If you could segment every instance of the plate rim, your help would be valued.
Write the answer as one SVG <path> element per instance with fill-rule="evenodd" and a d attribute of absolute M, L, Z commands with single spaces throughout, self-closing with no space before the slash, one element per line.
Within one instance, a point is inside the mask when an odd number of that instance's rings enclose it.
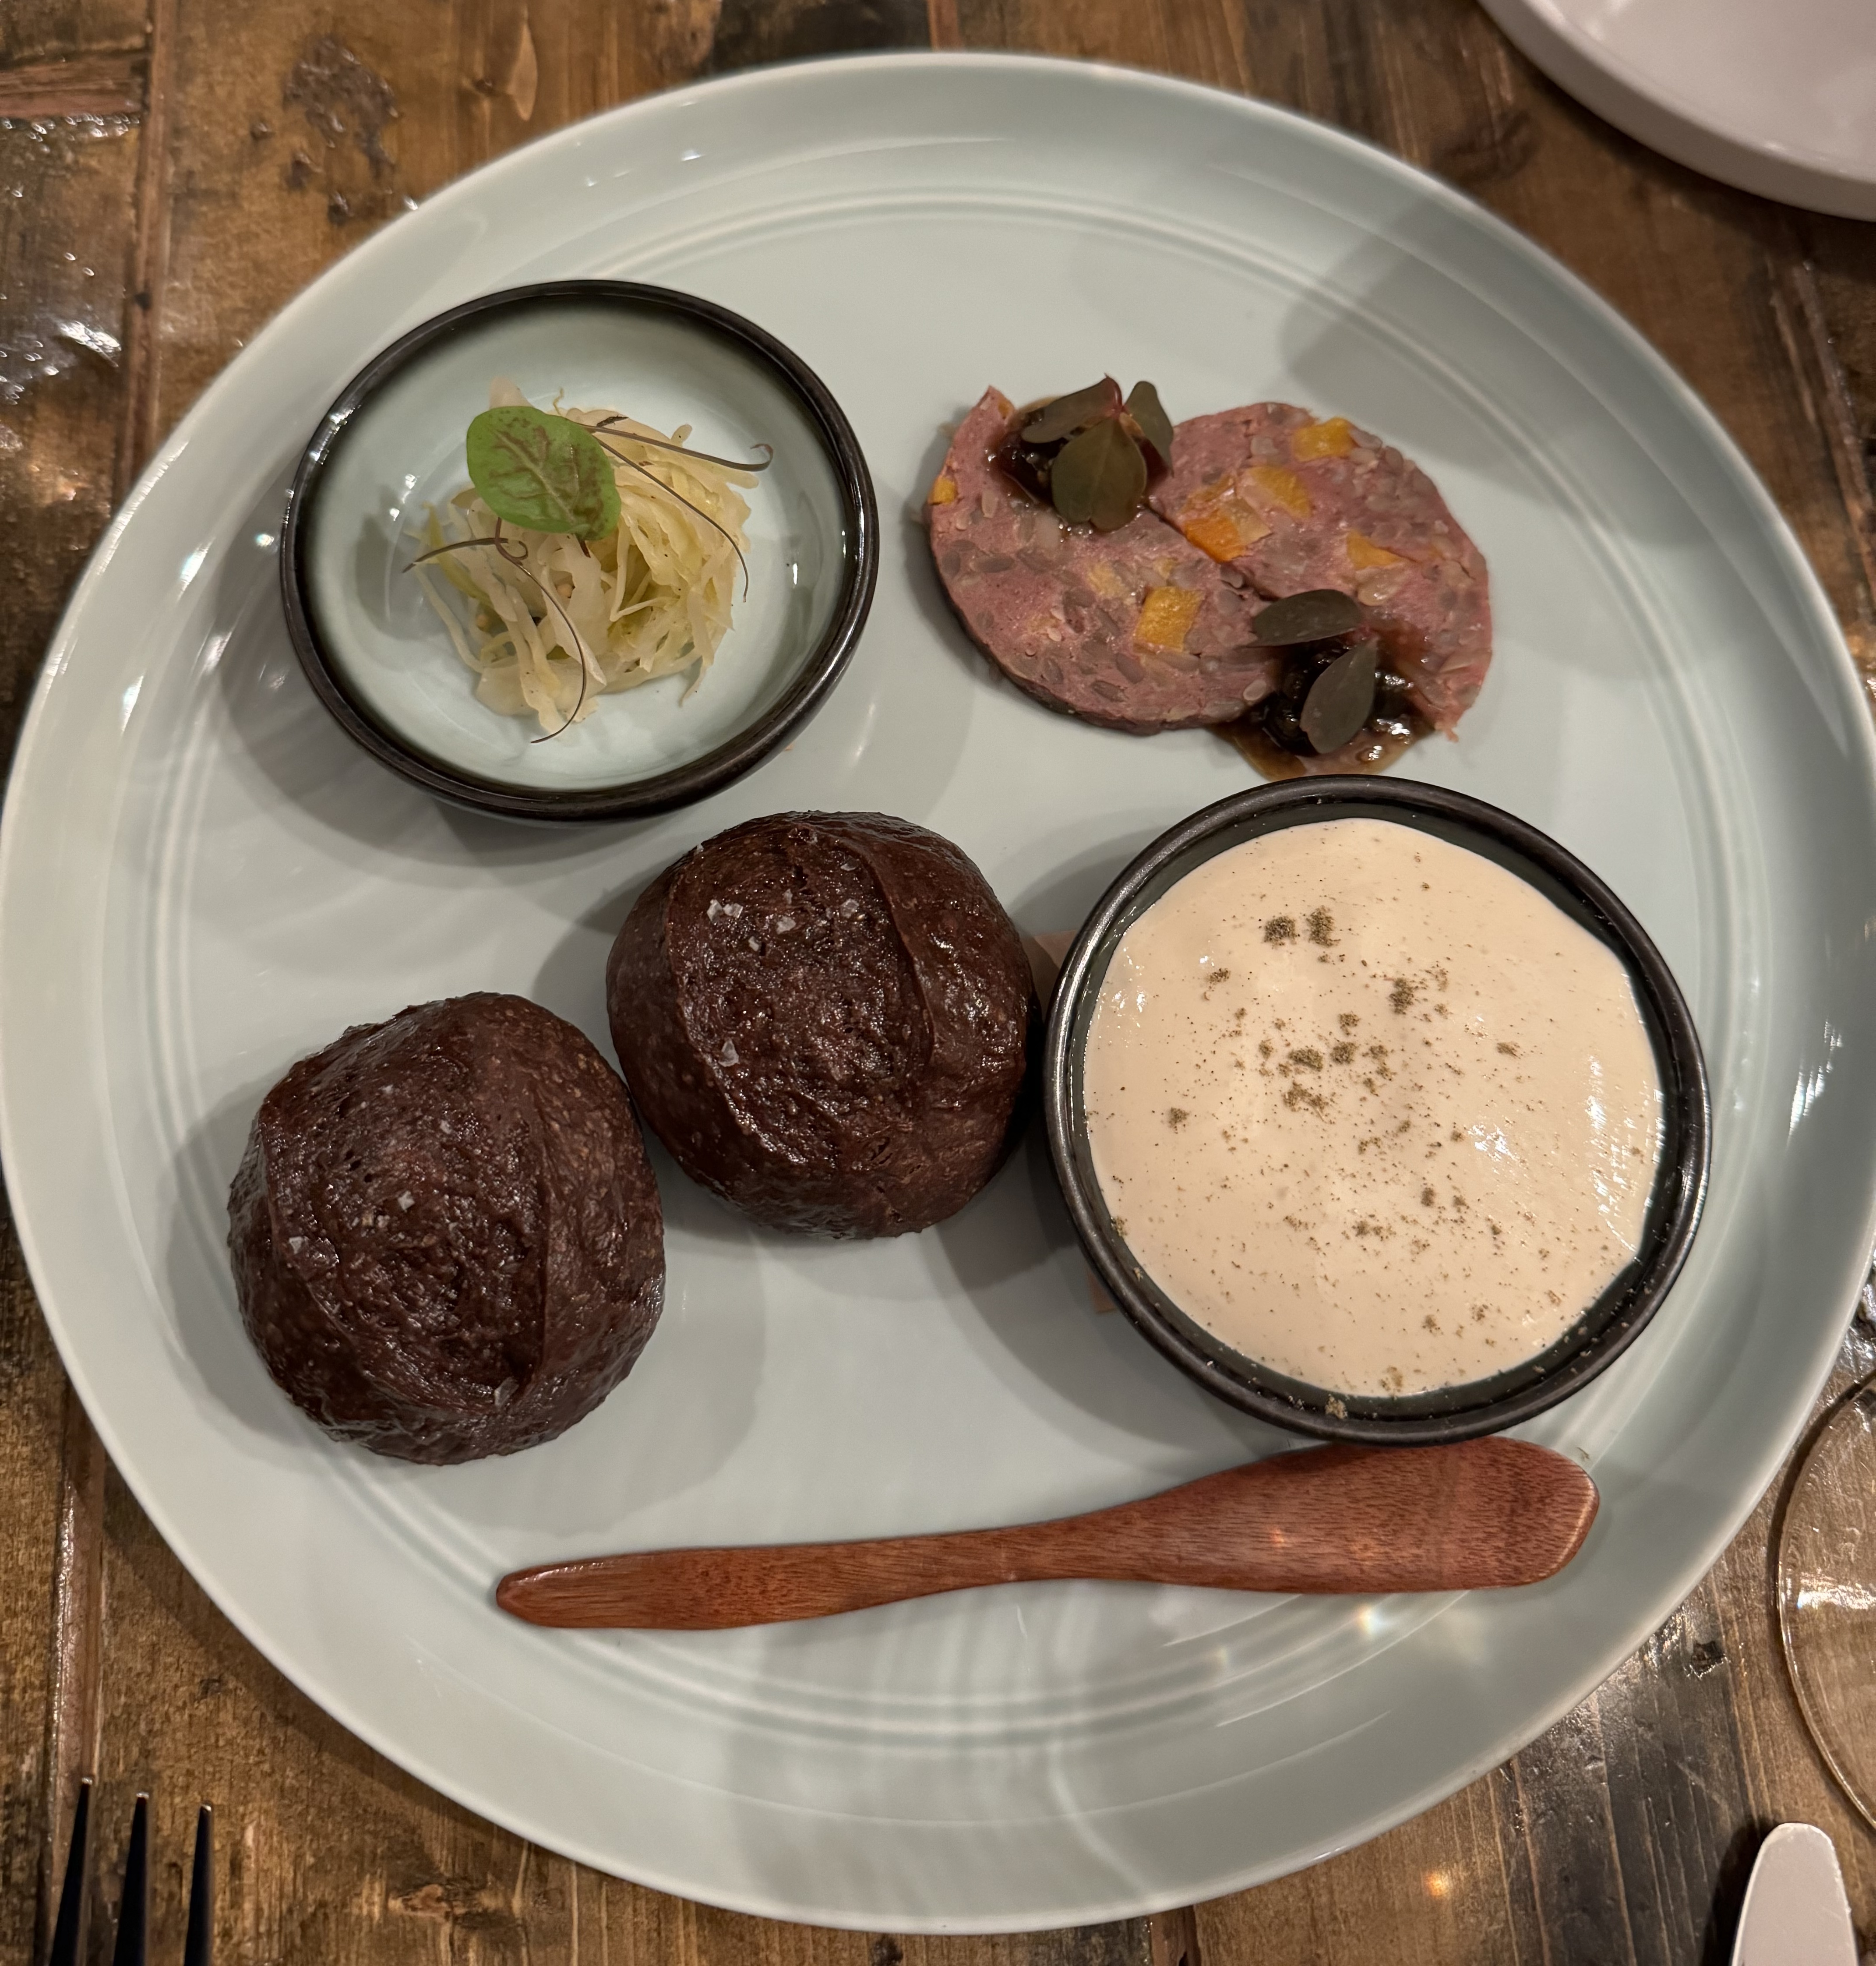
<path fill-rule="evenodd" d="M 1825 214 L 1863 221 L 1876 220 L 1876 169 L 1867 172 L 1837 169 L 1821 156 L 1775 150 L 1762 143 L 1743 141 L 1697 111 L 1698 105 L 1657 92 L 1653 77 L 1597 43 L 1549 0 L 1481 0 L 1481 5 L 1519 50 L 1582 104 L 1633 138 L 1678 164 L 1755 195 Z"/>
<path fill-rule="evenodd" d="M 535 150 L 577 144 L 596 126 L 629 118 L 676 98 L 762 90 L 841 72 L 859 83 L 870 71 L 1052 68 L 1103 83 L 1226 107 L 1247 123 L 1302 128 L 1314 141 L 1433 203 L 1513 256 L 1645 371 L 1665 401 L 1726 470 L 1730 488 L 1750 509 L 1814 638 L 1829 653 L 1829 676 L 1867 788 L 1876 788 L 1876 735 L 1849 652 L 1823 587 L 1791 527 L 1744 453 L 1716 417 L 1647 339 L 1563 262 L 1474 200 L 1381 147 L 1301 112 L 1199 82 L 1110 64 L 1023 53 L 912 51 L 836 57 L 746 70 L 633 99 L 504 153 L 440 188 L 417 211 L 466 205 L 482 182 Z M 401 221 L 392 220 L 295 295 L 215 377 L 159 448 L 102 537 L 69 596 L 23 717 L 12 764 L 15 775 L 28 762 L 50 714 L 50 698 L 76 643 L 77 624 L 135 516 L 206 416 L 209 400 L 229 377 L 264 362 L 323 285 L 355 262 L 396 251 Z M 1217 1881 L 1198 1895 L 1231 1894 L 1371 1839 L 1452 1795 L 1542 1734 L 1578 1707 L 1660 1622 L 1657 1614 L 1626 1636 L 1615 1659 L 1571 1681 L 1565 1694 L 1522 1720 L 1517 1732 L 1446 1771 L 1398 1803 L 1354 1821 L 1325 1848 Z M 218 1591 L 201 1584 L 216 1607 L 276 1669 L 376 1752 L 485 1819 L 614 1875 L 624 1875 L 615 1857 L 540 1833 L 495 1797 L 469 1797 L 415 1755 L 353 1717 L 347 1700 L 311 1692 Z M 1744 1472 L 1743 1503 L 1723 1513 L 1723 1527 L 1667 1581 L 1666 1610 L 1682 1600 L 1736 1536 L 1802 1429 L 1839 1352 L 1840 1333 L 1818 1347 L 1800 1409 Z M 69 1355 L 33 1225 L 18 1204 L 24 1186 L 11 1177 L 23 1165 L 11 1043 L 0 1033 L 0 1154 L 15 1201 L 15 1221 L 28 1274 L 70 1381 L 92 1415 L 85 1374 Z M 1137 1888 L 1098 1903 L 1042 1905 L 1019 1916 L 918 1913 L 894 1924 L 901 1932 L 958 1933 L 1013 1932 L 1148 1914 L 1168 1900 Z M 649 1868 L 633 1873 L 637 1882 L 751 1915 L 854 1929 L 879 1929 L 877 1911 L 782 1900 L 761 1892 L 701 1890 L 695 1880 L 659 1876 Z M 192 1539 L 149 1498 L 119 1457 L 112 1426 L 92 1420 L 134 1496 L 187 1568 Z M 0 922 L 18 881 L 19 801 L 9 797 L 0 814 Z M 1876 1191 L 1867 1200 L 1858 1242 L 1866 1250 L 1876 1239 Z M 1868 1267 L 1859 1262 L 1842 1286 L 1846 1323 Z M 13 966 L 0 959 L 0 995 Z"/>

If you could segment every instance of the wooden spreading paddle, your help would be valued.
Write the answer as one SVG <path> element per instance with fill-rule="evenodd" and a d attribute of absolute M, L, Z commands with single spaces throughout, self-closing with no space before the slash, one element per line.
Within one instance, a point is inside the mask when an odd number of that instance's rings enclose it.
<path fill-rule="evenodd" d="M 1373 1594 L 1501 1587 L 1538 1581 L 1561 1570 L 1580 1547 L 1598 1507 L 1595 1484 L 1577 1462 L 1527 1442 L 1491 1437 L 1442 1447 L 1373 1449 L 1337 1446 L 1290 1453 L 1212 1475 L 1146 1499 L 1084 1515 L 1016 1527 L 827 1544 L 673 1549 L 587 1558 L 512 1572 L 497 1586 L 496 1603 L 515 1616 L 543 1626 L 702 1629 L 806 1619 L 974 1586 L 1011 1581 L 1091 1578 L 1279 1592 Z"/>

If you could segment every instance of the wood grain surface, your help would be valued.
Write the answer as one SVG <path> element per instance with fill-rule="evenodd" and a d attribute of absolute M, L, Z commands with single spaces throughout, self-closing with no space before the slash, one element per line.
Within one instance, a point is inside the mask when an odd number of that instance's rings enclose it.
<path fill-rule="evenodd" d="M 1513 1587 L 1552 1577 L 1575 1555 L 1595 1518 L 1598 1495 L 1590 1475 L 1568 1457 L 1524 1441 L 1498 1438 L 1419 1449 L 1322 1448 L 1230 1468 L 1132 1502 L 1077 1516 L 1021 1526 L 831 1543 L 654 1550 L 566 1561 L 511 1573 L 497 1585 L 497 1605 L 521 1620 L 550 1627 L 708 1629 L 818 1617 L 952 1591 L 1006 1582 L 1094 1579 L 1281 1593 L 1381 1593 Z"/>
<path fill-rule="evenodd" d="M 5 0 L 0 18 L 0 717 L 8 743 L 66 590 L 142 459 L 229 356 L 292 292 L 409 201 L 542 131 L 651 89 L 751 63 L 858 47 L 1015 47 L 1130 63 L 1285 102 L 1368 137 L 1458 184 L 1555 253 L 1661 346 L 1745 447 L 1810 552 L 1866 673 L 1876 666 L 1876 533 L 1867 464 L 1876 436 L 1876 227 L 1812 217 L 1727 190 L 1647 153 L 1576 106 L 1529 69 L 1468 0 Z M 964 1941 L 818 1932 L 717 1913 L 601 1877 L 524 1845 L 434 1796 L 351 1739 L 285 1684 L 207 1603 L 111 1474 L 66 1387 L 10 1238 L 0 1265 L 0 1966 L 21 1966 L 43 1951 L 54 1841 L 82 1768 L 98 1769 L 98 1846 L 116 1861 L 138 1785 L 156 1794 L 153 1958 L 178 1957 L 189 1826 L 203 1795 L 220 1810 L 221 1958 L 260 1966 L 571 1961 L 591 1966 L 1332 1966 L 1723 1961 L 1746 1864 L 1771 1822 L 1810 1819 L 1835 1837 L 1865 1944 L 1876 1932 L 1876 1841 L 1836 1796 L 1800 1726 L 1776 1647 L 1767 1552 L 1777 1486 L 1714 1571 L 1660 1632 L 1579 1710 L 1504 1767 L 1394 1832 L 1288 1879 L 1219 1903 L 1083 1932 Z M 109 1917 L 94 1916 L 92 1960 L 108 1958 Z"/>

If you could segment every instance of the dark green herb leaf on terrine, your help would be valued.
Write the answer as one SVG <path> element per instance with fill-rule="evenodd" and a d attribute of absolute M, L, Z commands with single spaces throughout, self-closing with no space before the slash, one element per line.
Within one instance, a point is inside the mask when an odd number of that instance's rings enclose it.
<path fill-rule="evenodd" d="M 1360 639 L 1328 665 L 1311 685 L 1298 719 L 1302 730 L 1320 756 L 1334 752 L 1351 740 L 1362 729 L 1372 711 L 1376 695 L 1378 643 L 1372 635 Z"/>
<path fill-rule="evenodd" d="M 1104 377 L 1099 382 L 1055 398 L 1043 407 L 1024 427 L 1020 435 L 1027 443 L 1040 444 L 1056 442 L 1098 421 L 1116 415 L 1123 406 L 1119 385 L 1110 377 Z"/>
<path fill-rule="evenodd" d="M 1091 523 L 1097 531 L 1114 531 L 1127 525 L 1138 512 L 1146 488 L 1148 470 L 1139 446 L 1116 421 L 1104 418 L 1070 440 L 1055 459 L 1050 477 L 1050 492 L 1056 511 L 1070 523 Z"/>
<path fill-rule="evenodd" d="M 1317 589 L 1292 595 L 1259 611 L 1252 624 L 1258 641 L 1266 646 L 1293 646 L 1326 640 L 1352 632 L 1363 624 L 1363 611 L 1355 598 L 1336 589 Z"/>
<path fill-rule="evenodd" d="M 1160 469 L 1171 469 L 1174 427 L 1162 404 L 1155 385 L 1148 380 L 1138 381 L 1126 400 L 1125 408 L 1155 453 Z"/>

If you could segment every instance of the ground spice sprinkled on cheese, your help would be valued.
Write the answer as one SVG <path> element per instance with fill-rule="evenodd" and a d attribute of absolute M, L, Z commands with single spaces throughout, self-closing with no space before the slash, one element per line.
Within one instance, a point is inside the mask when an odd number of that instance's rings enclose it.
<path fill-rule="evenodd" d="M 1345 1394 L 1401 1394 L 1484 1378 L 1540 1352 L 1564 1334 L 1633 1258 L 1660 1155 L 1662 1092 L 1656 1064 L 1626 969 L 1616 954 L 1516 874 L 1459 845 L 1385 820 L 1302 823 L 1227 849 L 1184 878 L 1130 927 L 1110 965 L 1086 1044 L 1084 1080 L 1090 1143 L 1103 1194 L 1143 1265 L 1186 1313 L 1240 1351 L 1291 1376 Z"/>

